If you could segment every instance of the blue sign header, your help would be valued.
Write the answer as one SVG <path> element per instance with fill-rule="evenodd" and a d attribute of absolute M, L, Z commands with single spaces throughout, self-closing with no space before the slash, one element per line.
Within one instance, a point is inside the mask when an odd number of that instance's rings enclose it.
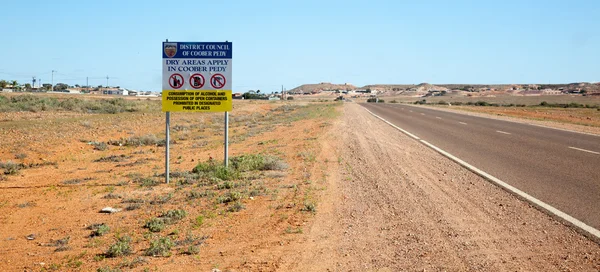
<path fill-rule="evenodd" d="M 232 42 L 163 42 L 163 59 L 176 59 L 180 58 L 187 59 L 232 59 Z"/>

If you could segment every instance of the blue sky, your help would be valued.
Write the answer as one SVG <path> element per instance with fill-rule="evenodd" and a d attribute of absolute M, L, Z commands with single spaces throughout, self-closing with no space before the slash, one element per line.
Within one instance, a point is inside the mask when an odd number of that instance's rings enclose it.
<path fill-rule="evenodd" d="M 370 84 L 465 83 L 561 83 L 585 81 L 590 82 L 600 81 L 600 1 L 539 1 L 533 0 L 511 1 L 325 1 L 150 1 L 44 1 L 5 1 L 2 5 L 0 51 L 0 79 L 16 79 L 24 83 L 36 76 L 46 83 L 51 82 L 51 70 L 56 70 L 53 81 L 84 85 L 86 76 L 90 78 L 90 85 L 105 85 L 108 74 L 110 85 L 153 91 L 161 90 L 161 42 L 167 38 L 171 41 L 233 41 L 233 91 L 260 89 L 265 92 L 278 91 L 283 84 L 289 89 L 304 83 L 330 82 L 337 83 L 347 82 L 359 86 Z"/>

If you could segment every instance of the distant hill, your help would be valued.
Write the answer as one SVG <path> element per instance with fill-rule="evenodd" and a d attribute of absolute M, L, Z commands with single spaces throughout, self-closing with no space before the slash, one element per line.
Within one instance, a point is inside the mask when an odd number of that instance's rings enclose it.
<path fill-rule="evenodd" d="M 357 89 L 357 87 L 347 83 L 341 84 L 335 84 L 324 82 L 316 84 L 306 84 L 302 85 L 290 90 L 287 91 L 292 94 L 297 93 L 318 93 L 324 91 L 347 90 L 353 90 Z"/>
<path fill-rule="evenodd" d="M 475 92 L 480 92 L 484 93 L 488 92 L 512 94 L 517 94 L 522 91 L 539 90 L 559 90 L 564 92 L 577 91 L 584 91 L 589 94 L 600 93 L 600 83 L 588 83 L 582 82 L 562 84 L 432 84 L 428 83 L 412 84 L 374 84 L 357 87 L 350 84 L 335 84 L 323 82 L 318 84 L 305 84 L 288 91 L 293 94 L 306 93 L 316 94 L 324 91 L 347 90 L 355 90 L 359 89 L 375 91 L 382 95 L 423 95 L 433 92 L 447 92 L 454 91 Z"/>

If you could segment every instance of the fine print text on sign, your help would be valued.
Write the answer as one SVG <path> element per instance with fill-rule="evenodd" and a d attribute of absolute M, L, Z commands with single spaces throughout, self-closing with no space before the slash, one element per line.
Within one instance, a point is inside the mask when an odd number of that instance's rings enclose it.
<path fill-rule="evenodd" d="M 162 99 L 163 111 L 191 111 L 196 112 L 200 111 L 215 112 L 223 112 L 232 110 L 232 91 L 163 91 Z"/>
<path fill-rule="evenodd" d="M 162 86 L 163 92 L 163 111 L 232 111 L 232 99 L 231 95 L 232 87 L 232 43 L 228 42 L 163 42 L 162 62 L 163 74 Z"/>

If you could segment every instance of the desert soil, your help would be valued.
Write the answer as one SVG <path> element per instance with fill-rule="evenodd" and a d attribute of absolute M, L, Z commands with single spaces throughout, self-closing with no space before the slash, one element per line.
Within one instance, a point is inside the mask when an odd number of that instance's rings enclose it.
<path fill-rule="evenodd" d="M 245 188 L 264 192 L 251 198 L 240 189 L 219 189 L 221 184 L 185 184 L 174 178 L 172 183 L 145 187 L 136 182 L 135 176 L 154 178 L 163 171 L 163 146 L 126 147 L 110 146 L 108 150 L 95 150 L 86 141 L 107 141 L 135 135 L 160 134 L 164 125 L 163 113 L 138 113 L 110 115 L 47 114 L 5 114 L 0 116 L 0 160 L 39 164 L 16 175 L 0 176 L 0 271 L 94 271 L 100 267 L 136 271 L 211 271 L 214 267 L 224 271 L 594 271 L 600 270 L 600 246 L 527 204 L 450 161 L 371 116 L 357 104 L 291 103 L 235 102 L 230 131 L 232 137 L 231 156 L 262 153 L 281 157 L 290 167 L 284 171 L 265 171 L 239 183 Z M 171 152 L 172 171 L 186 172 L 210 157 L 221 160 L 222 114 L 173 114 L 173 138 L 177 140 Z M 185 209 L 188 214 L 185 219 L 159 233 L 151 233 L 142 227 L 147 220 L 171 209 Z M 151 240 L 166 236 L 177 242 L 170 257 L 149 257 L 144 254 Z M 132 255 L 113 258 L 102 257 L 118 235 L 132 236 Z M 218 204 L 214 199 L 236 190 L 243 193 L 244 210 L 229 213 L 230 204 Z M 142 199 L 141 207 L 112 214 L 97 213 L 104 206 L 126 208 L 125 199 Z M 90 237 L 89 225 L 106 222 L 112 229 L 102 237 Z M 186 197 L 194 190 L 214 192 L 213 198 L 190 199 Z M 126 155 L 123 162 L 93 162 L 108 155 Z M 199 246 L 199 252 L 184 253 L 190 240 Z M 69 237 L 68 243 L 61 246 L 59 240 Z M 14 159 L 20 153 L 27 154 L 26 158 Z M 307 210 L 307 204 L 315 204 L 316 208 Z M 36 235 L 32 241 L 25 238 L 31 234 Z M 76 179 L 81 183 L 67 184 Z"/>

